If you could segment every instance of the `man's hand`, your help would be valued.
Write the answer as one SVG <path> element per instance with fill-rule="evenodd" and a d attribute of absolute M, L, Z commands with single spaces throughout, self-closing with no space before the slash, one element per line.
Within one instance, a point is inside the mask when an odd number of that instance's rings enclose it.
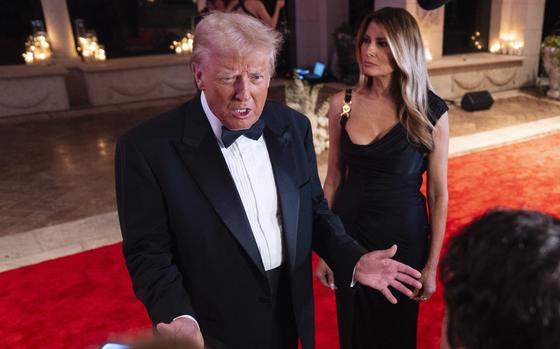
<path fill-rule="evenodd" d="M 200 348 L 204 348 L 204 342 L 203 337 L 199 329 L 197 324 L 191 319 L 184 317 L 179 317 L 174 320 L 168 324 L 162 323 L 158 323 L 156 327 L 158 332 L 164 337 L 182 339 L 186 339 L 191 341 Z"/>
<path fill-rule="evenodd" d="M 335 290 L 336 289 L 334 277 L 334 274 L 330 268 L 323 259 L 320 259 L 316 267 L 315 275 L 324 286 L 330 288 L 331 290 Z"/>
<path fill-rule="evenodd" d="M 398 246 L 394 245 L 391 248 L 384 250 L 370 252 L 362 256 L 356 265 L 355 280 L 367 286 L 380 291 L 392 304 L 396 304 L 397 300 L 393 295 L 389 289 L 389 285 L 409 297 L 413 297 L 413 292 L 403 284 L 411 285 L 414 288 L 419 289 L 423 286 L 417 279 L 421 277 L 420 272 L 406 265 L 391 259 L 395 254 Z"/>

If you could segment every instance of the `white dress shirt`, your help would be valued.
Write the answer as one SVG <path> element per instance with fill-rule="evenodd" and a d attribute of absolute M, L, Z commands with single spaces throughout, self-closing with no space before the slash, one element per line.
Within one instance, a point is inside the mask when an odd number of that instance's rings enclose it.
<path fill-rule="evenodd" d="M 242 135 L 232 144 L 227 149 L 221 140 L 222 130 L 223 125 L 211 110 L 202 91 L 201 96 L 201 103 L 206 116 L 210 123 L 240 197 L 262 260 L 265 270 L 270 270 L 280 266 L 282 262 L 282 232 L 276 187 L 271 163 L 263 135 L 256 141 Z"/>

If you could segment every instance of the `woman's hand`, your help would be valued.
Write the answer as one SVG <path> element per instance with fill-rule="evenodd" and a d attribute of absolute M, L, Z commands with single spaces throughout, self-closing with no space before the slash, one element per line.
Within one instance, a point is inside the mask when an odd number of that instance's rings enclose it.
<path fill-rule="evenodd" d="M 330 268 L 323 259 L 320 259 L 318 264 L 316 268 L 315 275 L 320 281 L 324 286 L 330 288 L 331 290 L 335 290 L 336 289 L 334 277 L 334 274 Z"/>
<path fill-rule="evenodd" d="M 430 267 L 426 266 L 421 273 L 422 275 L 419 281 L 422 283 L 422 288 L 414 290 L 413 299 L 417 301 L 427 301 L 436 291 L 436 281 L 437 267 Z"/>

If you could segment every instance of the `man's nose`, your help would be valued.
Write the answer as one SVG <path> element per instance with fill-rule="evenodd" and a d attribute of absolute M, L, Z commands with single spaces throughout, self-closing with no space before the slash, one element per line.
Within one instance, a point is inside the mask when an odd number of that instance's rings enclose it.
<path fill-rule="evenodd" d="M 249 83 L 250 83 L 248 78 L 244 76 L 240 76 L 237 80 L 235 84 L 235 98 L 238 100 L 245 100 L 249 99 L 250 95 L 249 90 Z"/>

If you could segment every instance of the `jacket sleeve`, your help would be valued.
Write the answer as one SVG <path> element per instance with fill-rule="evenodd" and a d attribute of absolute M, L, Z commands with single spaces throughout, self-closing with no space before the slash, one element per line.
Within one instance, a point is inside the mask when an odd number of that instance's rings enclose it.
<path fill-rule="evenodd" d="M 344 227 L 339 217 L 334 214 L 329 208 L 323 192 L 318 174 L 316 158 L 313 143 L 313 139 L 311 127 L 307 120 L 304 144 L 306 153 L 308 170 L 310 175 L 313 211 L 313 250 L 317 252 L 328 264 L 336 275 L 335 279 L 338 286 L 349 286 L 351 282 L 354 268 L 361 256 L 367 252 L 366 250 L 345 233 Z"/>
<path fill-rule="evenodd" d="M 116 190 L 118 213 L 123 240 L 123 251 L 127 267 L 131 277 L 134 291 L 137 297 L 146 307 L 150 317 L 154 323 L 172 321 L 176 316 L 187 315 L 195 316 L 189 297 L 183 285 L 182 277 L 178 268 L 174 263 L 173 252 L 173 240 L 168 227 L 167 216 L 163 194 L 151 168 L 146 158 L 127 136 L 123 136 L 117 143 L 115 161 Z"/>

